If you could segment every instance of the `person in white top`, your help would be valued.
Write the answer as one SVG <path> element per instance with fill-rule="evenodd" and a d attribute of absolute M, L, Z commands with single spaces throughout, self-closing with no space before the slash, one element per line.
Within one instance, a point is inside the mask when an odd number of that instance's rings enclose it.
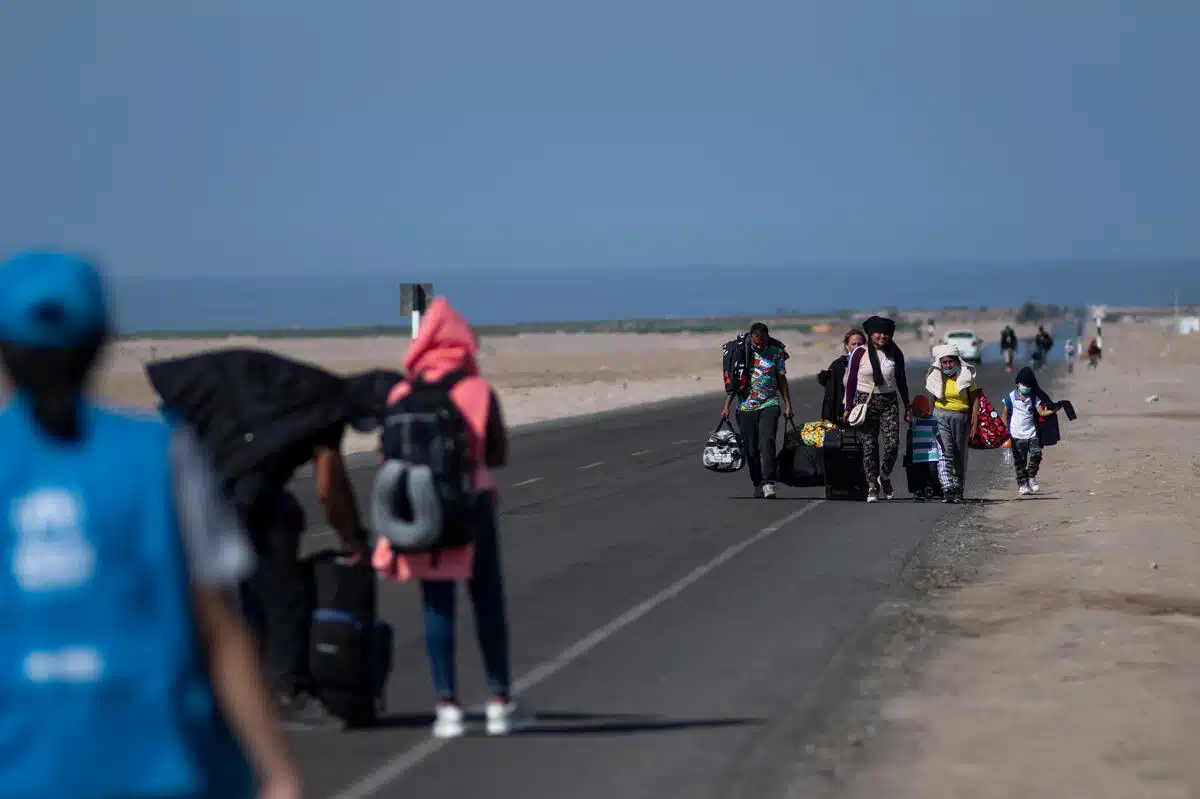
<path fill-rule="evenodd" d="M 1000 411 L 1010 431 L 1013 461 L 1018 487 L 1018 493 L 1023 496 L 1041 491 L 1038 477 L 1043 455 L 1037 424 L 1038 417 L 1052 416 L 1055 412 L 1047 407 L 1033 370 L 1026 366 L 1017 374 L 1017 389 L 1010 393 L 1007 402 L 1002 404 Z M 1010 403 L 1012 409 L 1010 417 L 1007 407 Z"/>
<path fill-rule="evenodd" d="M 845 400 L 847 412 L 856 405 L 867 404 L 867 419 L 859 428 L 863 435 L 863 465 L 868 487 L 867 502 L 875 502 L 881 497 L 892 500 L 894 493 L 890 478 L 899 454 L 899 409 L 902 403 L 906 422 L 911 420 L 911 406 L 908 389 L 904 355 L 893 339 L 896 327 L 894 320 L 873 316 L 864 322 L 863 329 L 869 337 L 866 346 L 857 348 L 851 353 L 846 372 Z"/>

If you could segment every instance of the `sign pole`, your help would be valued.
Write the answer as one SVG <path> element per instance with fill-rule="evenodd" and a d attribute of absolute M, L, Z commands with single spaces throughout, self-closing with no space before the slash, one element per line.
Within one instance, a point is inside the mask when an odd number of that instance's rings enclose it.
<path fill-rule="evenodd" d="M 410 314 L 411 324 L 411 338 L 415 340 L 418 336 L 422 317 L 433 297 L 433 283 L 407 283 L 401 285 L 401 314 Z"/>

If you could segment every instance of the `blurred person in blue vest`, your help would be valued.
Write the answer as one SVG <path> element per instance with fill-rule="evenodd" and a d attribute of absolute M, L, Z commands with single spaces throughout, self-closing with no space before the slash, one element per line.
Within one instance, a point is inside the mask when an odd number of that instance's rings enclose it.
<path fill-rule="evenodd" d="M 300 795 L 298 774 L 271 711 L 261 667 L 250 634 L 230 601 L 231 592 L 253 567 L 253 554 L 236 517 L 219 493 L 214 472 L 190 431 L 149 416 L 107 408 L 87 396 L 86 385 L 111 333 L 111 321 L 101 274 L 83 258 L 54 252 L 28 252 L 0 264 L 0 359 L 13 391 L 0 409 L 0 604 L 0 697 L 4 710 L 0 725 L 0 796 L 85 799 L 89 797 L 160 797 L 176 799 L 292 799 Z"/>

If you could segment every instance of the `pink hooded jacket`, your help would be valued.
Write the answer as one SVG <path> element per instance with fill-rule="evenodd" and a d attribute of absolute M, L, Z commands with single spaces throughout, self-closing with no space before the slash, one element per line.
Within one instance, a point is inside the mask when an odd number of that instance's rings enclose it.
<path fill-rule="evenodd" d="M 468 427 L 468 443 L 475 461 L 474 486 L 477 491 L 494 491 L 495 485 L 486 463 L 486 446 L 492 390 L 489 384 L 479 375 L 477 362 L 478 344 L 476 336 L 469 324 L 442 296 L 433 301 L 424 317 L 417 337 L 411 344 L 404 360 L 405 374 L 434 381 L 456 370 L 469 374 L 451 390 L 450 397 L 465 417 Z M 386 540 L 381 540 L 377 545 L 372 561 L 377 570 L 394 579 L 463 579 L 466 575 L 455 573 L 440 575 L 429 572 L 428 556 L 395 556 Z M 407 381 L 397 384 L 389 394 L 388 403 L 393 403 L 411 392 Z M 451 569 L 460 560 L 447 551 L 438 560 Z"/>

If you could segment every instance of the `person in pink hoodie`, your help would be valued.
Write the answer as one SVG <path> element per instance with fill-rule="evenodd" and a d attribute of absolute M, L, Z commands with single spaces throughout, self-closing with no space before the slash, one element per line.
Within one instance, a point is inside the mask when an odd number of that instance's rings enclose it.
<path fill-rule="evenodd" d="M 526 725 L 531 719 L 516 704 L 510 694 L 509 637 L 498 538 L 495 485 L 489 470 L 503 467 L 507 459 L 507 435 L 498 398 L 489 384 L 478 374 L 478 339 L 466 320 L 441 297 L 433 301 L 404 360 L 405 374 L 431 383 L 456 372 L 468 375 L 451 389 L 449 396 L 468 422 L 468 443 L 475 464 L 473 488 L 484 495 L 482 522 L 472 545 L 440 552 L 436 559 L 426 554 L 396 554 L 387 540 L 381 538 L 375 549 L 372 565 L 386 577 L 398 581 L 421 580 L 426 644 L 438 701 L 432 734 L 440 738 L 460 737 L 465 731 L 464 714 L 457 695 L 454 627 L 457 583 L 465 580 L 474 611 L 477 635 L 492 696 L 486 706 L 486 729 L 489 735 L 502 735 Z M 406 395 L 410 390 L 407 382 L 401 382 L 390 392 L 389 405 Z"/>

